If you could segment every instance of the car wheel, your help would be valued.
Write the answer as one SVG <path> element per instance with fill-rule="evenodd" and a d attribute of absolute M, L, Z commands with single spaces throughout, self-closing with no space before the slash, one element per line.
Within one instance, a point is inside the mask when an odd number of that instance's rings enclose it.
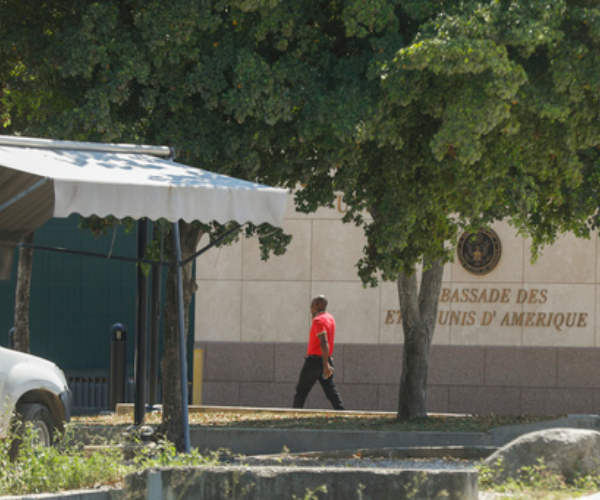
<path fill-rule="evenodd" d="M 55 426 L 50 412 L 46 406 L 37 403 L 27 404 L 17 406 L 17 411 L 23 424 L 30 424 L 35 434 L 37 444 L 47 447 L 52 446 L 55 432 Z"/>

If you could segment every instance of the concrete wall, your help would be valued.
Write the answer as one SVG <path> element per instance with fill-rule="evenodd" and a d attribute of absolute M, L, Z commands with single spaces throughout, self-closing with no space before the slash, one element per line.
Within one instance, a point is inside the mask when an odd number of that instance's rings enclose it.
<path fill-rule="evenodd" d="M 474 500 L 478 499 L 478 474 L 475 469 L 455 470 L 430 470 L 426 471 L 393 469 L 286 467 L 221 466 L 217 467 L 198 467 L 149 469 L 127 476 L 125 480 L 125 497 L 131 500 L 173 499 L 186 500 L 202 500 L 243 498 L 249 500 L 275 500 L 293 498 L 317 498 L 356 499 L 368 500 L 386 498 L 405 500 L 412 498 L 447 498 Z"/>
<path fill-rule="evenodd" d="M 600 348 L 570 348 L 479 346 L 434 346 L 432 351 L 428 393 L 428 411 L 439 413 L 495 413 L 500 414 L 531 413 L 552 415 L 563 414 L 600 414 Z M 197 347 L 205 349 L 203 403 L 210 405 L 230 405 L 272 407 L 290 407 L 305 348 L 304 344 L 198 342 Z M 348 410 L 397 411 L 402 347 L 397 346 L 341 344 L 335 360 L 336 368 L 335 380 Z M 317 385 L 308 397 L 306 408 L 331 409 L 321 390 Z"/>
<path fill-rule="evenodd" d="M 336 378 L 348 409 L 396 410 L 403 333 L 395 283 L 383 283 L 376 289 L 363 289 L 355 268 L 365 241 L 360 229 L 340 222 L 346 206 L 340 196 L 333 209 L 322 209 L 311 215 L 298 214 L 289 204 L 284 229 L 295 237 L 286 255 L 261 262 L 256 239 L 244 240 L 224 249 L 213 249 L 197 261 L 196 346 L 205 350 L 203 403 L 207 404 L 263 406 L 289 406 L 304 354 L 310 319 L 308 308 L 312 296 L 325 293 L 338 325 L 335 350 Z M 472 275 L 457 261 L 446 266 L 433 348 L 428 407 L 431 412 L 563 413 L 598 412 L 597 394 L 600 387 L 600 333 L 596 315 L 600 298 L 600 265 L 598 239 L 578 240 L 566 234 L 534 264 L 530 262 L 530 241 L 517 236 L 507 223 L 493 225 L 502 245 L 502 256 L 496 268 L 487 275 Z M 329 407 L 317 387 L 309 397 L 308 407 Z"/>

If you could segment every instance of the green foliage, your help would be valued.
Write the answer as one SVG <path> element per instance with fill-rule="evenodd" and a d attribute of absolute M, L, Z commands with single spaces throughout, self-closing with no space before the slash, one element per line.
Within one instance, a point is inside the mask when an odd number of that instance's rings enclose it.
<path fill-rule="evenodd" d="M 519 476 L 502 481 L 497 480 L 502 471 L 502 465 L 501 460 L 492 467 L 483 464 L 478 467 L 480 489 L 494 492 L 514 498 L 571 498 L 571 495 L 579 493 L 591 493 L 597 491 L 600 486 L 600 476 L 577 474 L 571 478 L 566 478 L 559 474 L 550 471 L 541 457 L 536 465 L 523 467 L 519 472 Z M 564 496 L 556 495 L 557 494 L 564 493 Z"/>
<path fill-rule="evenodd" d="M 104 218 L 96 216 L 91 216 L 86 218 L 80 218 L 79 225 L 80 228 L 88 231 L 96 237 L 107 234 L 111 230 L 116 230 L 116 226 L 122 226 L 127 234 L 131 232 L 135 229 L 135 219 L 127 218 L 120 220 L 112 216 Z"/>
<path fill-rule="evenodd" d="M 230 7 L 220 2 L 196 6 L 182 1 L 170 2 L 108 1 L 89 3 L 74 0 L 40 5 L 30 1 L 1 0 L 0 8 L 4 14 L 0 20 L 0 115 L 8 133 L 77 140 L 169 144 L 179 152 L 178 159 L 185 163 L 246 179 L 268 181 L 253 145 L 253 134 L 239 125 L 251 114 L 265 113 L 267 122 L 275 123 L 287 112 L 287 104 L 263 98 L 276 92 L 287 93 L 280 81 L 286 70 L 272 71 L 264 61 L 252 52 L 253 40 L 267 38 L 272 30 L 279 29 L 288 34 L 292 28 L 283 18 L 258 26 L 254 19 L 255 11 L 276 8 L 279 2 L 236 2 Z M 278 231 L 254 228 L 249 232 L 261 234 L 261 257 L 282 253 L 290 237 Z M 107 232 L 115 220 L 92 218 L 85 226 L 93 231 Z M 211 221 L 203 221 L 209 230 L 213 228 Z"/>
<path fill-rule="evenodd" d="M 12 435 L 0 442 L 0 495 L 16 495 L 33 494 L 94 487 L 99 484 L 113 484 L 122 478 L 132 468 L 123 464 L 120 453 L 116 450 L 85 456 L 79 447 L 69 443 L 68 436 L 59 446 L 47 448 L 37 445 L 36 435 L 29 426 L 23 434 L 17 457 L 11 461 L 11 451 Z"/>
<path fill-rule="evenodd" d="M 293 500 L 319 500 L 320 496 L 317 494 L 322 493 L 326 494 L 328 490 L 326 485 L 321 485 L 313 490 L 306 488 L 306 492 L 305 496 L 301 498 L 294 494 L 292 497 Z"/>
<path fill-rule="evenodd" d="M 0 20 L 2 116 L 10 131 L 73 139 L 173 144 L 182 161 L 226 174 L 304 189 L 297 194 L 298 207 L 306 212 L 331 203 L 339 191 L 350 208 L 344 220 L 364 227 L 368 242 L 358 268 L 364 283 L 376 284 L 379 278 L 394 279 L 399 271 L 410 272 L 423 260 L 449 260 L 459 232 L 507 219 L 533 240 L 534 253 L 566 230 L 585 237 L 597 222 L 595 160 L 590 159 L 600 142 L 599 120 L 600 72 L 600 10 L 594 3 L 547 0 L 538 2 L 462 1 L 289 2 L 240 0 L 194 4 L 180 0 L 170 2 L 106 1 L 87 4 L 70 0 L 38 9 L 33 2 L 2 0 L 2 9 L 12 14 Z M 278 252 L 283 239 L 264 240 L 265 248 Z"/>
<path fill-rule="evenodd" d="M 174 444 L 166 440 L 160 440 L 155 447 L 149 448 L 141 447 L 134 459 L 134 465 L 140 468 L 159 467 L 182 467 L 187 466 L 214 465 L 219 463 L 220 458 L 229 452 L 221 450 L 204 455 L 200 453 L 198 449 L 193 449 L 188 453 L 183 454 L 178 452 Z"/>
<path fill-rule="evenodd" d="M 90 453 L 86 452 L 82 444 L 75 442 L 72 427 L 68 426 L 66 433 L 58 440 L 54 447 L 47 448 L 37 444 L 37 437 L 29 425 L 21 437 L 18 455 L 11 457 L 12 434 L 6 439 L 0 441 L 0 495 L 24 495 L 93 488 L 102 485 L 113 485 L 121 481 L 125 475 L 134 471 L 150 467 L 166 466 L 170 467 L 216 465 L 227 452 L 223 449 L 203 456 L 196 448 L 187 454 L 179 454 L 173 444 L 166 441 L 161 441 L 151 448 L 141 446 L 134 459 L 129 462 L 124 462 L 122 449 L 114 443 L 104 443 L 103 449 Z"/>

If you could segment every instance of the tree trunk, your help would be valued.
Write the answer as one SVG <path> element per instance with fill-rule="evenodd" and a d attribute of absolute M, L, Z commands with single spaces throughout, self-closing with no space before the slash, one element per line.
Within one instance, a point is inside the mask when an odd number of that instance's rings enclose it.
<path fill-rule="evenodd" d="M 183 408 L 181 398 L 179 346 L 176 277 L 176 269 L 172 266 L 169 270 L 167 277 L 166 301 L 164 311 L 164 350 L 161 364 L 162 386 L 163 419 L 160 431 L 167 440 L 173 443 L 178 451 L 184 451 L 183 430 Z M 195 253 L 203 233 L 199 226 L 179 221 L 182 252 L 183 261 Z M 197 286 L 193 276 L 193 262 L 191 262 L 182 268 L 184 303 L 185 330 L 187 338 L 189 319 L 189 307 Z"/>
<path fill-rule="evenodd" d="M 30 353 L 29 330 L 30 288 L 32 269 L 33 248 L 20 247 L 19 252 L 17 279 L 15 295 L 14 322 L 14 347 L 16 351 Z M 34 233 L 32 232 L 23 239 L 23 243 L 28 244 L 33 244 L 34 240 Z"/>
<path fill-rule="evenodd" d="M 435 327 L 443 274 L 443 264 L 438 261 L 432 263 L 428 270 L 423 272 L 420 292 L 417 285 L 416 273 L 409 275 L 399 274 L 397 283 L 404 335 L 403 361 L 399 392 L 398 412 L 397 416 L 398 420 L 409 420 L 426 416 L 426 391 L 430 349 Z"/>

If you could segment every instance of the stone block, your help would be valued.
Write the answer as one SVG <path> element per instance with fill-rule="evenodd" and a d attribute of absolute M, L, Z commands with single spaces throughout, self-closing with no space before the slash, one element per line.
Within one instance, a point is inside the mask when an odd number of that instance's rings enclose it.
<path fill-rule="evenodd" d="M 355 263 L 362 257 L 363 239 L 363 230 L 351 224 L 343 224 L 338 220 L 313 220 L 312 228 L 311 279 L 315 281 L 351 281 L 361 282 L 356 273 Z"/>
<path fill-rule="evenodd" d="M 558 352 L 553 348 L 528 348 L 506 347 L 487 347 L 485 353 L 485 386 L 537 387 L 547 387 L 556 385 L 557 373 L 556 361 Z"/>
<path fill-rule="evenodd" d="M 205 365 L 204 380 L 209 381 L 234 381 L 238 382 L 245 381 L 274 381 L 274 348 L 272 344 L 250 343 L 214 343 L 208 345 L 205 354 Z"/>
<path fill-rule="evenodd" d="M 392 412 L 397 412 L 398 404 L 398 384 L 393 385 L 389 384 L 385 385 L 382 384 L 377 387 L 378 393 L 378 404 L 376 408 L 377 411 Z"/>
<path fill-rule="evenodd" d="M 448 409 L 450 413 L 479 413 L 510 414 L 519 413 L 519 411 L 514 412 L 520 405 L 520 390 L 516 388 L 486 387 L 449 387 L 448 392 Z"/>
<path fill-rule="evenodd" d="M 240 406 L 266 408 L 272 407 L 291 408 L 293 400 L 295 388 L 295 384 L 285 383 L 257 383 L 259 382 L 249 383 L 241 382 L 239 385 L 239 401 Z"/>
<path fill-rule="evenodd" d="M 428 413 L 449 413 L 449 386 L 433 386 L 429 385 L 427 388 L 427 403 L 426 408 Z"/>
<path fill-rule="evenodd" d="M 235 382 L 209 382 L 205 381 L 202 385 L 202 404 L 209 406 L 237 406 L 240 404 L 239 395 L 239 383 Z"/>
<path fill-rule="evenodd" d="M 200 283 L 196 293 L 195 306 L 195 341 L 210 341 L 235 342 L 241 340 L 241 325 L 240 321 L 242 293 L 242 283 L 238 281 L 213 281 L 207 280 Z"/>
<path fill-rule="evenodd" d="M 345 345 L 343 358 L 345 367 L 344 376 L 344 382 L 356 384 L 384 384 L 392 382 L 396 382 L 400 380 L 402 360 L 402 349 L 400 346 L 378 345 L 362 345 L 353 344 L 349 345 Z"/>
<path fill-rule="evenodd" d="M 558 349 L 557 358 L 557 387 L 600 387 L 600 349 L 596 348 L 568 348 L 566 349 Z"/>
<path fill-rule="evenodd" d="M 433 346 L 431 349 L 428 382 L 432 385 L 449 385 L 474 386 L 483 385 L 484 381 L 484 373 L 485 351 L 485 347 L 473 347 Z"/>
<path fill-rule="evenodd" d="M 274 371 L 275 369 L 274 380 L 277 382 L 283 382 L 296 383 L 303 365 L 306 354 L 306 344 L 294 343 L 282 343 L 274 345 Z M 336 370 L 338 369 L 336 363 Z"/>
<path fill-rule="evenodd" d="M 556 415 L 561 414 L 589 414 L 593 412 L 594 404 L 594 390 L 590 388 L 523 388 L 522 393 L 521 404 L 522 412 L 526 414 Z"/>
<path fill-rule="evenodd" d="M 310 284 L 306 282 L 250 281 L 244 281 L 242 293 L 241 338 L 242 342 L 306 342 L 310 326 Z"/>

